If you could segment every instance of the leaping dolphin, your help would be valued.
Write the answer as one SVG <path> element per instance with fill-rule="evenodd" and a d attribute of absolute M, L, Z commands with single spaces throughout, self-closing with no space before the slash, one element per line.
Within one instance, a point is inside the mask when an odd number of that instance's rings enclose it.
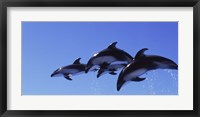
<path fill-rule="evenodd" d="M 169 59 L 161 56 L 153 55 L 145 55 L 144 52 L 149 49 L 146 48 L 139 50 L 135 57 L 135 60 L 129 64 L 125 67 L 123 69 L 120 73 L 120 74 L 118 78 L 117 85 L 117 90 L 119 91 L 125 82 L 130 81 L 135 81 L 137 82 L 145 80 L 145 78 L 141 78 L 138 76 L 140 76 L 148 71 L 158 69 L 178 69 L 178 65 L 176 63 Z"/>
<path fill-rule="evenodd" d="M 52 73 L 51 76 L 52 77 L 60 76 L 64 76 L 66 79 L 71 80 L 73 80 L 69 77 L 71 76 L 79 74 L 86 72 L 85 71 L 86 64 L 84 64 L 80 63 L 80 59 L 82 58 L 80 58 L 76 59 L 73 63 L 73 64 L 59 68 Z"/>
<path fill-rule="evenodd" d="M 118 64 L 126 64 L 130 63 L 133 59 L 133 57 L 126 52 L 118 48 L 116 48 L 116 46 L 117 42 L 114 42 L 105 49 L 96 54 L 94 54 L 94 56 L 90 58 L 86 66 L 86 68 L 85 72 L 87 73 L 87 72 L 96 68 L 103 64 L 108 66 L 109 65 L 112 63 L 114 64 L 116 62 Z"/>

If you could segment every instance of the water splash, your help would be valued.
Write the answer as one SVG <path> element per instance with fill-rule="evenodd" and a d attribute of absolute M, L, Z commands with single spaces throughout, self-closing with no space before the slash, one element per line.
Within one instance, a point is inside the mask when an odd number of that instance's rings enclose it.
<path fill-rule="evenodd" d="M 91 89 L 94 95 L 100 95 L 101 94 L 100 91 L 100 87 L 98 82 L 97 79 L 93 78 L 91 80 Z"/>
<path fill-rule="evenodd" d="M 146 85 L 144 85 L 141 87 L 146 89 L 144 90 L 148 90 L 147 93 L 151 95 L 168 94 L 177 94 L 178 90 L 178 84 L 177 79 L 178 81 L 178 76 L 177 71 L 173 70 L 153 70 L 149 72 L 148 72 L 147 76 L 146 73 L 144 76 L 146 77 L 146 81 L 147 81 Z"/>
<path fill-rule="evenodd" d="M 166 69 L 167 70 L 163 70 L 170 74 L 171 78 L 174 80 L 178 80 L 178 74 L 174 73 L 174 70 L 170 70 Z"/>

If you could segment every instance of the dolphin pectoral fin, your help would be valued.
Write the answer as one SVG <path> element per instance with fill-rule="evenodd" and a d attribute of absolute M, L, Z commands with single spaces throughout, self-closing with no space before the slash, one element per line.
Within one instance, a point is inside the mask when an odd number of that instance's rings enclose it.
<path fill-rule="evenodd" d="M 138 77 L 134 78 L 130 81 L 134 81 L 139 82 L 145 80 L 147 78 L 143 78 Z"/>
<path fill-rule="evenodd" d="M 117 73 L 116 73 L 113 71 L 108 74 L 114 75 L 117 75 Z"/>
<path fill-rule="evenodd" d="M 104 72 L 104 70 L 103 69 L 99 69 L 97 73 L 97 78 L 99 78 Z"/>
<path fill-rule="evenodd" d="M 72 80 L 68 75 L 64 75 L 64 76 L 66 79 L 71 81 Z"/>

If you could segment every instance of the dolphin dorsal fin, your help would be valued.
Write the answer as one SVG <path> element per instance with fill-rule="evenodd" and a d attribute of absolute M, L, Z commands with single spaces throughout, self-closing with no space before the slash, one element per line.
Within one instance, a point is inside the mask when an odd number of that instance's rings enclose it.
<path fill-rule="evenodd" d="M 108 47 L 110 49 L 115 49 L 116 47 L 117 42 L 115 42 L 111 43 Z"/>
<path fill-rule="evenodd" d="M 144 48 L 139 51 L 137 53 L 135 57 L 135 61 L 136 60 L 140 58 L 145 56 L 144 52 L 147 50 L 148 50 L 148 48 Z"/>
<path fill-rule="evenodd" d="M 76 59 L 73 63 L 74 64 L 80 64 L 80 59 L 82 58 L 80 58 Z"/>

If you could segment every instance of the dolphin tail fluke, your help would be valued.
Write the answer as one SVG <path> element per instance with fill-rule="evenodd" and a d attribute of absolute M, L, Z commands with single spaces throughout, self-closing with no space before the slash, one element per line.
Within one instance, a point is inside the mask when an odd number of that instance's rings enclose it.
<path fill-rule="evenodd" d="M 171 67 L 171 69 L 175 69 L 178 70 L 178 65 L 174 62 L 173 61 L 174 65 L 174 66 Z"/>
<path fill-rule="evenodd" d="M 173 66 L 169 67 L 169 69 L 174 69 L 178 70 L 178 65 Z"/>
<path fill-rule="evenodd" d="M 63 76 L 68 80 L 72 81 L 70 80 L 73 80 L 67 75 Z"/>
<path fill-rule="evenodd" d="M 155 66 L 159 69 L 173 69 L 178 70 L 178 65 L 172 60 L 171 59 L 160 56 L 155 56 L 157 55 L 153 56 L 153 62 Z"/>
<path fill-rule="evenodd" d="M 145 80 L 147 78 L 143 78 L 137 77 L 135 79 L 134 77 L 131 81 L 139 82 Z"/>

